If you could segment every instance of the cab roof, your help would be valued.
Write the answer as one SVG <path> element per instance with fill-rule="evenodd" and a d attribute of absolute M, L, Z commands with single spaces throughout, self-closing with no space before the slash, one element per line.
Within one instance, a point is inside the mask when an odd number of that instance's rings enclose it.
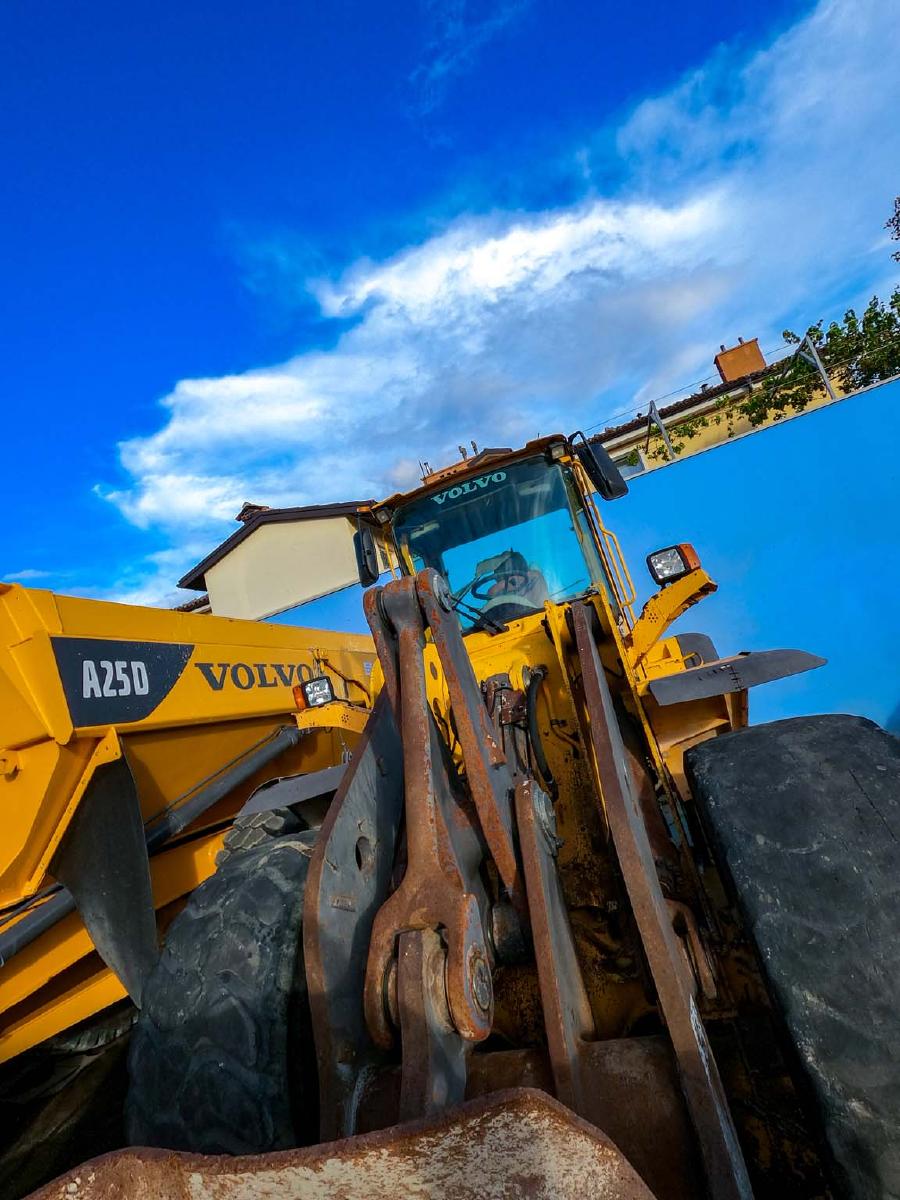
<path fill-rule="evenodd" d="M 514 450 L 510 448 L 487 448 L 470 457 L 451 464 L 426 475 L 421 486 L 406 492 L 399 492 L 371 505 L 370 510 L 373 514 L 385 509 L 392 510 L 401 505 L 428 495 L 449 480 L 458 481 L 483 474 L 487 466 L 494 467 L 501 463 L 515 461 L 544 451 L 554 444 L 569 444 L 569 440 L 565 435 L 557 433 L 529 441 L 521 448 Z"/>

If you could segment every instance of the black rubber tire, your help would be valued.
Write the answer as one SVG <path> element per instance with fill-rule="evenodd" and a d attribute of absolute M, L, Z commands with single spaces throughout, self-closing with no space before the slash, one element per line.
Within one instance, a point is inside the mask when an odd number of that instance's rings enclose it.
<path fill-rule="evenodd" d="M 253 849 L 268 843 L 274 838 L 303 832 L 306 828 L 305 823 L 288 808 L 280 808 L 236 817 L 232 826 L 224 836 L 222 848 L 216 856 L 217 867 L 221 867 L 233 854 Z"/>
<path fill-rule="evenodd" d="M 687 771 L 706 826 L 752 933 L 774 998 L 817 1107 L 843 1194 L 858 1200 L 900 1198 L 900 938 L 898 934 L 898 893 L 900 889 L 900 741 L 865 719 L 848 716 L 821 716 L 786 720 L 744 730 L 701 743 L 686 754 Z"/>
<path fill-rule="evenodd" d="M 27 1195 L 70 1166 L 120 1147 L 124 1139 L 123 1114 L 126 1076 L 125 1054 L 136 1011 L 127 1001 L 49 1039 L 0 1066 L 0 1198 L 10 1200 Z"/>
<path fill-rule="evenodd" d="M 303 894 L 314 833 L 277 839 L 257 849 L 235 854 L 195 891 L 168 931 L 162 955 L 143 992 L 143 1007 L 131 1040 L 126 1126 L 130 1143 L 209 1153 L 257 1153 L 294 1146 L 303 1138 L 304 1112 L 314 1122 L 317 1089 L 310 1049 L 301 935 Z"/>
<path fill-rule="evenodd" d="M 44 1044 L 47 1049 L 59 1054 L 89 1054 L 100 1051 L 112 1043 L 125 1037 L 131 1030 L 137 1018 L 137 1011 L 129 1001 L 121 1004 L 75 1026 L 50 1039 Z"/>

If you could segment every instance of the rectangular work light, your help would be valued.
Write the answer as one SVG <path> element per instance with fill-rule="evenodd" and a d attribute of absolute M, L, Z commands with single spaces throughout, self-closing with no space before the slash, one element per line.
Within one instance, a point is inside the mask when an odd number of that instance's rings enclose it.
<path fill-rule="evenodd" d="M 331 702 L 335 698 L 331 681 L 327 676 L 320 676 L 307 681 L 293 688 L 296 703 L 299 708 L 317 707 Z"/>
<path fill-rule="evenodd" d="M 700 560 L 693 546 L 687 543 L 682 543 L 655 551 L 646 557 L 650 575 L 659 586 L 663 586 L 683 577 L 700 566 Z"/>

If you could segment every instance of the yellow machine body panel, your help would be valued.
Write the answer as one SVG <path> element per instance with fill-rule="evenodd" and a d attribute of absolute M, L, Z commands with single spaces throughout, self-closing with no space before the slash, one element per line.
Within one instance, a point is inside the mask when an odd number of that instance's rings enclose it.
<path fill-rule="evenodd" d="M 65 597 L 17 586 L 0 585 L 0 796 L 4 831 L 0 843 L 0 933 L 37 910 L 54 881 L 51 864 L 99 767 L 124 757 L 133 778 L 144 824 L 176 807 L 286 726 L 300 727 L 302 736 L 272 763 L 233 789 L 184 832 L 194 840 L 165 848 L 150 859 L 156 912 L 184 897 L 212 872 L 224 827 L 256 788 L 272 777 L 318 771 L 346 760 L 364 722 L 352 714 L 367 707 L 374 648 L 368 637 Z M 0 974 L 0 1062 L 125 995 L 123 985 L 100 960 L 77 912 L 60 921 L 5 963 Z M 321 676 L 329 677 L 336 702 L 319 709 L 299 709 L 297 692 L 303 683 Z"/>
<path fill-rule="evenodd" d="M 367 637 L 144 608 L 60 596 L 13 586 L 0 592 L 0 695 L 4 701 L 0 722 L 0 796 L 3 800 L 4 837 L 0 846 L 0 908 L 34 893 L 46 872 L 49 857 L 64 834 L 77 791 L 103 738 L 112 730 L 125 740 L 146 783 L 139 791 L 145 820 L 245 749 L 273 726 L 274 719 L 298 710 L 292 688 L 318 675 L 330 676 L 335 696 L 360 701 L 365 692 L 351 692 L 347 679 L 366 687 L 375 651 Z M 227 742 L 213 729 L 204 737 L 197 726 L 227 726 Z"/>

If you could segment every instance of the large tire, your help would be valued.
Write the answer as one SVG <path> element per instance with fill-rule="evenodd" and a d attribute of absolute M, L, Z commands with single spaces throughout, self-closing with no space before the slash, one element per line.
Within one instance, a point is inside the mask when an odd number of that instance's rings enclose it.
<path fill-rule="evenodd" d="M 306 829 L 305 823 L 288 808 L 279 808 L 237 817 L 223 839 L 222 848 L 216 856 L 217 868 L 221 868 L 232 855 L 256 848 L 269 843 L 272 839 L 301 832 Z"/>
<path fill-rule="evenodd" d="M 756 944 L 769 984 L 817 1106 L 844 1194 L 858 1200 L 900 1198 L 900 937 L 898 933 L 898 892 L 900 888 L 900 742 L 867 720 L 847 715 L 790 719 L 740 731 L 697 745 L 686 756 L 688 774 L 706 825 Z"/>
<path fill-rule="evenodd" d="M 124 1135 L 123 1112 L 126 1085 L 125 1054 L 136 1011 L 127 1001 L 49 1039 L 0 1067 L 0 1197 L 10 1200 L 27 1195 L 63 1171 L 89 1158 L 121 1147 Z"/>
<path fill-rule="evenodd" d="M 196 890 L 169 930 L 160 960 L 144 990 L 142 1011 L 132 1037 L 126 1122 L 130 1143 L 209 1153 L 258 1153 L 297 1145 L 315 1119 L 316 1083 L 310 1047 L 301 933 L 304 888 L 314 834 L 276 839 L 255 850 L 234 854 Z"/>

